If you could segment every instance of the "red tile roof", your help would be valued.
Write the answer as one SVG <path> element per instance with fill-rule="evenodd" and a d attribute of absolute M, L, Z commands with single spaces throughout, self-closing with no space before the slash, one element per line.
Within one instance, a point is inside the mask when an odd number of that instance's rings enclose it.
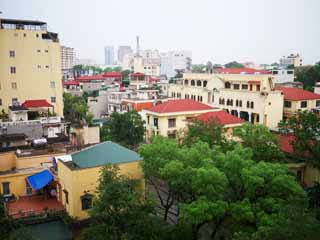
<path fill-rule="evenodd" d="M 259 70 L 251 68 L 222 68 L 215 70 L 219 73 L 226 74 L 271 74 L 268 71 L 264 70 Z"/>
<path fill-rule="evenodd" d="M 79 85 L 79 81 L 75 80 L 67 80 L 69 81 L 64 81 L 63 84 L 64 86 Z"/>
<path fill-rule="evenodd" d="M 53 107 L 53 105 L 51 105 L 51 104 L 47 102 L 48 101 L 44 99 L 41 99 L 37 100 L 27 100 L 23 103 L 22 104 L 23 107 L 30 108 L 47 107 Z"/>
<path fill-rule="evenodd" d="M 286 153 L 292 153 L 293 151 L 292 143 L 295 139 L 295 136 L 291 135 L 287 135 L 279 134 L 281 135 L 277 135 L 279 143 L 279 146 L 282 151 Z"/>
<path fill-rule="evenodd" d="M 189 99 L 179 99 L 175 100 L 170 100 L 155 106 L 148 110 L 152 112 L 163 113 L 178 112 L 197 111 L 206 110 L 210 110 L 214 109 L 214 108 L 205 104 Z"/>
<path fill-rule="evenodd" d="M 284 99 L 287 100 L 297 101 L 302 100 L 307 100 L 320 99 L 320 94 L 316 94 L 312 92 L 297 88 L 281 87 L 276 87 L 276 90 L 280 90 L 282 91 L 284 95 Z"/>
<path fill-rule="evenodd" d="M 196 117 L 195 120 L 201 121 L 203 122 L 207 122 L 212 119 L 218 121 L 221 125 L 240 124 L 246 122 L 242 119 L 232 115 L 222 110 L 221 111 L 217 111 L 213 112 L 204 113 Z"/>
<path fill-rule="evenodd" d="M 74 79 L 80 81 L 84 81 L 99 80 L 103 80 L 104 78 L 103 74 L 97 74 L 99 75 L 85 76 L 81 76 Z"/>
<path fill-rule="evenodd" d="M 132 73 L 131 76 L 139 77 L 140 76 L 145 76 L 145 74 L 144 73 L 136 72 L 137 73 Z"/>
<path fill-rule="evenodd" d="M 123 75 L 119 72 L 106 72 L 108 73 L 104 73 L 102 76 L 106 78 L 121 78 L 122 76 Z"/>

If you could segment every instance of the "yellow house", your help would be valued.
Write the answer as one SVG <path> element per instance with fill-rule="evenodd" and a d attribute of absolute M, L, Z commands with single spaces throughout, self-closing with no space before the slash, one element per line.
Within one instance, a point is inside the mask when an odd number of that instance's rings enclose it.
<path fill-rule="evenodd" d="M 102 167 L 108 164 L 117 164 L 120 169 L 119 173 L 134 179 L 143 179 L 142 171 L 139 164 L 140 156 L 134 152 L 113 142 L 108 141 L 90 147 L 70 155 L 55 157 L 57 161 L 57 180 L 59 183 L 58 195 L 59 201 L 61 201 L 69 215 L 80 220 L 88 217 L 88 213 L 87 210 L 91 208 L 93 198 L 96 192 L 96 189 L 99 183 L 98 182 Z"/>
<path fill-rule="evenodd" d="M 189 99 L 177 99 L 175 100 L 169 100 L 153 107 L 147 110 L 143 110 L 143 114 L 146 119 L 146 136 L 147 142 L 153 135 L 160 135 L 171 138 L 176 138 L 179 130 L 184 130 L 190 120 L 199 115 L 204 113 L 218 111 L 220 110 L 199 102 Z"/>
<path fill-rule="evenodd" d="M 24 103 L 27 100 L 44 100 L 53 105 L 54 110 L 59 116 L 63 116 L 63 102 L 62 95 L 63 91 L 61 77 L 61 70 L 60 47 L 58 36 L 56 33 L 47 31 L 47 25 L 45 22 L 24 20 L 8 19 L 0 19 L 0 98 L 0 111 L 4 110 L 7 112 L 10 105 L 16 102 Z"/>
<path fill-rule="evenodd" d="M 283 92 L 284 98 L 284 105 L 283 112 L 284 118 L 287 117 L 294 115 L 295 113 L 299 111 L 303 111 L 307 110 L 310 111 L 316 108 L 320 108 L 320 94 L 318 94 L 301 89 L 297 88 L 281 87 L 277 87 L 277 90 L 279 90 Z"/>

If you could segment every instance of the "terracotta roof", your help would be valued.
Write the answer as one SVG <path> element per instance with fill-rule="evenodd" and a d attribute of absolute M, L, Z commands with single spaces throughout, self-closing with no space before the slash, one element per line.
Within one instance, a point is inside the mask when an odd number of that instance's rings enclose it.
<path fill-rule="evenodd" d="M 64 86 L 79 85 L 79 81 L 75 80 L 67 80 L 69 81 L 64 81 L 63 84 Z"/>
<path fill-rule="evenodd" d="M 271 74 L 268 71 L 264 70 L 259 70 L 251 68 L 220 68 L 215 70 L 219 73 L 226 74 Z"/>
<path fill-rule="evenodd" d="M 232 115 L 222 110 L 223 111 L 219 111 L 204 113 L 196 117 L 195 120 L 201 121 L 203 122 L 207 122 L 212 119 L 218 121 L 221 125 L 240 124 L 246 122 L 242 119 Z"/>
<path fill-rule="evenodd" d="M 137 73 L 132 73 L 131 76 L 145 76 L 145 74 L 144 73 L 136 72 Z"/>
<path fill-rule="evenodd" d="M 280 90 L 282 91 L 284 95 L 284 99 L 287 100 L 299 101 L 300 100 L 307 100 L 320 99 L 320 94 L 316 94 L 312 92 L 297 88 L 281 87 L 276 87 L 276 90 Z"/>
<path fill-rule="evenodd" d="M 102 76 L 106 78 L 110 77 L 111 78 L 117 78 L 122 77 L 122 74 L 119 72 L 106 72 L 108 73 L 104 73 Z"/>
<path fill-rule="evenodd" d="M 82 81 L 87 81 L 96 80 L 100 80 L 104 79 L 104 78 L 103 74 L 97 74 L 99 75 L 86 76 L 82 76 L 75 78 L 75 80 Z"/>
<path fill-rule="evenodd" d="M 44 99 L 41 99 L 37 100 L 27 100 L 23 103 L 22 104 L 23 107 L 30 108 L 47 107 L 53 107 L 53 105 L 51 105 L 51 104 L 47 102 L 48 101 Z"/>
<path fill-rule="evenodd" d="M 163 113 L 178 112 L 197 111 L 206 110 L 210 110 L 214 109 L 214 108 L 205 104 L 189 99 L 179 99 L 175 100 L 170 100 L 155 106 L 148 110 L 152 112 Z"/>
<path fill-rule="evenodd" d="M 281 134 L 277 135 L 279 142 L 279 146 L 282 151 L 286 153 L 291 153 L 293 152 L 293 148 L 291 144 L 295 139 L 295 136 L 291 135 L 286 135 Z"/>

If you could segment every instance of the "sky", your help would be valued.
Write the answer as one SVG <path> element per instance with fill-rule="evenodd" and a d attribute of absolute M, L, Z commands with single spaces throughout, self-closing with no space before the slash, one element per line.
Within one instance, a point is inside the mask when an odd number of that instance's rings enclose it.
<path fill-rule="evenodd" d="M 140 35 L 140 49 L 158 49 L 162 52 L 172 50 L 191 50 L 193 57 L 193 63 L 205 63 L 209 61 L 222 64 L 235 60 L 240 62 L 271 63 L 278 61 L 282 56 L 292 53 L 300 53 L 304 64 L 312 64 L 320 60 L 320 0 L 0 0 L 1 18 L 12 18 L 47 21 L 49 30 L 58 33 L 62 45 L 74 47 L 78 58 L 88 58 L 93 59 L 100 63 L 104 62 L 104 46 L 111 45 L 130 45 L 135 48 L 136 35 Z"/>

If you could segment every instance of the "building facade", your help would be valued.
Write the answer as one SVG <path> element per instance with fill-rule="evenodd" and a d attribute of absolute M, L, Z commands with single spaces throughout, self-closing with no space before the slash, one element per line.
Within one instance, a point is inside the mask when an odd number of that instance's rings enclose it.
<path fill-rule="evenodd" d="M 61 79 L 61 58 L 58 34 L 47 31 L 47 24 L 44 22 L 23 20 L 5 19 L 1 19 L 0 37 L 1 41 L 0 48 L 0 110 L 7 112 L 10 105 L 14 102 L 23 102 L 27 100 L 45 99 L 54 106 L 54 110 L 59 116 L 63 116 L 63 104 L 62 95 L 63 91 Z"/>
<path fill-rule="evenodd" d="M 72 69 L 75 63 L 75 53 L 74 48 L 63 46 L 61 46 L 61 68 L 63 76 L 63 79 L 68 79 L 73 78 L 73 73 Z"/>
<path fill-rule="evenodd" d="M 133 51 L 131 47 L 132 46 L 119 46 L 118 49 L 118 62 L 121 63 L 123 62 L 125 55 L 132 54 L 133 52 Z"/>
<path fill-rule="evenodd" d="M 105 65 L 113 65 L 114 63 L 114 46 L 105 46 Z"/>
<path fill-rule="evenodd" d="M 294 82 L 294 69 L 272 69 L 271 72 L 273 76 L 273 80 L 274 84 L 278 84 L 289 83 Z"/>
<path fill-rule="evenodd" d="M 257 71 L 246 69 L 229 69 L 219 71 L 221 72 L 210 74 L 198 74 L 190 73 L 184 74 L 182 79 L 178 80 L 176 84 L 170 84 L 168 92 L 170 97 L 182 99 L 192 99 L 222 109 L 235 116 L 241 118 L 254 124 L 259 123 L 271 128 L 276 128 L 278 124 L 282 119 L 283 97 L 281 91 L 275 90 L 272 80 L 272 75 L 262 71 Z"/>
<path fill-rule="evenodd" d="M 302 66 L 302 60 L 299 54 L 290 54 L 290 55 L 286 57 L 284 55 L 280 60 L 280 67 L 283 68 L 287 68 L 289 66 L 294 65 L 292 66 L 297 67 Z"/>
<path fill-rule="evenodd" d="M 169 78 L 170 78 L 174 77 L 177 73 L 178 71 L 184 73 L 190 72 L 191 71 L 192 59 L 192 55 L 191 51 L 187 51 L 183 50 L 181 51 L 171 51 L 166 53 L 162 53 L 161 56 L 161 75 L 165 75 Z"/>

